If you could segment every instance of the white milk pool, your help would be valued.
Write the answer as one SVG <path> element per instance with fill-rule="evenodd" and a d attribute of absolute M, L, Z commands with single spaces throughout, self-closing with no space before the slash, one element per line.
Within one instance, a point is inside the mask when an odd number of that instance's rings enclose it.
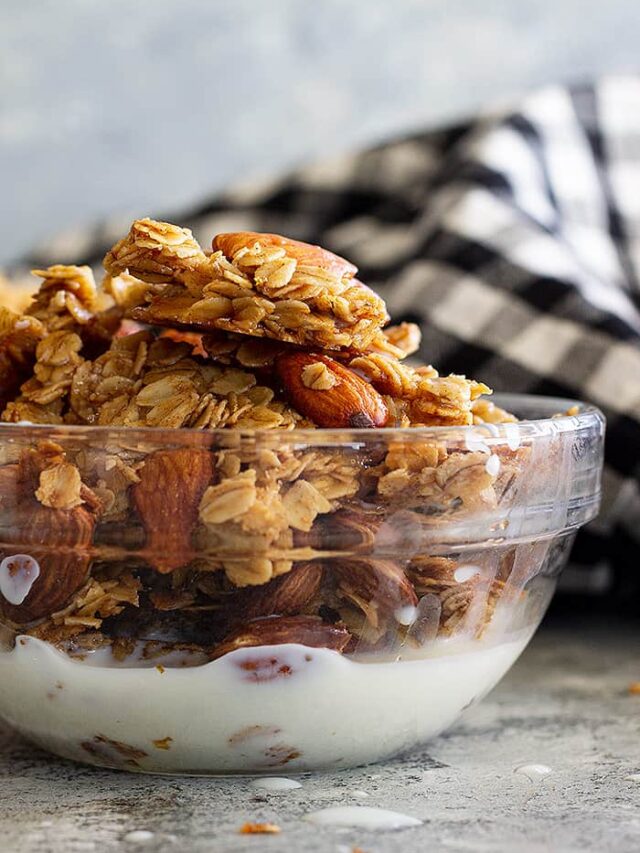
<path fill-rule="evenodd" d="M 284 767 L 287 773 L 318 769 L 337 769 L 384 759 L 434 737 L 454 722 L 463 709 L 489 692 L 522 652 L 531 634 L 524 636 L 492 646 L 480 641 L 440 641 L 430 646 L 428 656 L 386 661 L 348 658 L 330 650 L 288 645 L 241 649 L 215 661 L 195 666 L 155 665 L 158 661 L 132 666 L 118 665 L 107 651 L 88 656 L 82 661 L 70 657 L 43 641 L 25 636 L 19 637 L 13 650 L 0 652 L 0 715 L 18 731 L 46 749 L 65 757 L 116 768 L 163 773 L 269 773 Z"/>

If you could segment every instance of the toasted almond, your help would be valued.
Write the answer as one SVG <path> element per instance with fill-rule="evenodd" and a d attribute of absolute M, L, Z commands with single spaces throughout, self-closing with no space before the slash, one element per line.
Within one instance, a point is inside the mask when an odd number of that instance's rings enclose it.
<path fill-rule="evenodd" d="M 319 267 L 337 277 L 353 278 L 357 272 L 357 267 L 335 254 L 316 245 L 309 244 L 271 233 L 246 232 L 221 233 L 215 237 L 212 244 L 214 251 L 222 251 L 227 258 L 232 259 L 241 249 L 250 249 L 257 243 L 264 248 L 282 248 L 288 257 L 292 258 L 302 264 Z"/>
<path fill-rule="evenodd" d="M 389 414 L 384 399 L 371 385 L 355 373 L 333 359 L 323 355 L 298 351 L 279 355 L 275 362 L 276 373 L 286 395 L 297 410 L 320 427 L 331 428 L 371 428 L 386 426 Z M 305 369 L 316 364 L 323 364 L 335 381 L 329 388 L 321 389 L 307 387 L 304 380 Z"/>
<path fill-rule="evenodd" d="M 42 506 L 34 501 L 23 501 L 15 510 L 17 523 L 10 533 L 12 544 L 10 551 L 5 544 L 0 554 L 11 572 L 11 559 L 13 555 L 27 556 L 38 564 L 39 572 L 22 603 L 15 606 L 0 595 L 0 614 L 15 625 L 25 625 L 39 620 L 62 609 L 73 595 L 85 583 L 91 562 L 91 546 L 96 517 L 84 507 L 78 506 L 70 510 L 60 510 Z M 21 568 L 18 562 L 13 569 L 19 572 Z M 5 541 L 9 537 L 5 531 Z"/>
<path fill-rule="evenodd" d="M 188 563 L 193 553 L 191 538 L 198 516 L 198 508 L 203 494 L 211 479 L 213 471 L 212 457 L 208 451 L 185 448 L 156 452 L 149 456 L 139 474 L 141 479 L 133 488 L 133 498 L 146 532 L 146 555 L 149 562 L 161 573 L 168 573 Z"/>
<path fill-rule="evenodd" d="M 228 601 L 234 619 L 240 618 L 244 621 L 269 616 L 287 616 L 297 614 L 319 592 L 324 568 L 320 563 L 307 562 L 298 565 L 286 574 L 272 580 L 265 585 L 243 588 Z"/>
<path fill-rule="evenodd" d="M 326 648 L 342 652 L 349 642 L 351 633 L 341 625 L 324 623 L 319 617 L 309 616 L 277 616 L 249 621 L 235 629 L 213 650 L 212 659 L 216 659 L 239 649 L 253 647 L 279 645 L 294 643 L 316 648 Z M 288 674 L 275 667 L 275 674 Z M 260 669 L 260 661 L 256 659 L 255 670 Z M 275 665 L 268 664 L 269 674 Z M 268 680 L 276 675 L 269 675 L 269 679 L 265 678 L 253 680 Z M 248 669 L 248 664 L 242 668 Z"/>

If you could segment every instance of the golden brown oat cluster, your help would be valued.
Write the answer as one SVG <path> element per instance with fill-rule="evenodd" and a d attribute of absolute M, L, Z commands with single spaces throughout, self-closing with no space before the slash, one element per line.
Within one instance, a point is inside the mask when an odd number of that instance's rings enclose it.
<path fill-rule="evenodd" d="M 150 324 L 207 331 L 217 329 L 326 349 L 339 349 L 351 346 L 364 350 L 375 338 L 388 318 L 383 300 L 355 279 L 356 267 L 329 252 L 274 235 L 248 232 L 220 235 L 213 240 L 213 253 L 205 254 L 188 229 L 141 219 L 134 223 L 128 235 L 113 247 L 105 259 L 105 269 L 114 278 L 126 273 L 147 284 L 146 288 L 129 282 L 129 288 L 118 282 L 115 286 L 134 318 Z"/>
<path fill-rule="evenodd" d="M 388 327 L 385 303 L 360 281 L 355 266 L 326 250 L 275 235 L 249 232 L 217 235 L 209 252 L 202 249 L 188 229 L 143 218 L 105 256 L 106 279 L 97 287 L 90 268 L 58 265 L 36 271 L 42 285 L 24 314 L 0 308 L 0 404 L 7 423 L 200 430 L 203 440 L 173 444 L 169 434 L 149 448 L 142 438 L 126 440 L 122 431 L 79 443 L 41 440 L 33 448 L 2 447 L 0 517 L 4 557 L 19 545 L 40 562 L 41 575 L 22 605 L 0 602 L 0 616 L 36 636 L 86 649 L 110 642 L 120 655 L 140 641 L 162 638 L 217 657 L 238 647 L 269 642 L 301 642 L 346 651 L 423 643 L 425 637 L 467 630 L 473 615 L 476 635 L 484 630 L 509 577 L 503 565 L 481 576 L 456 580 L 457 559 L 430 556 L 421 539 L 405 561 L 376 552 L 390 535 L 418 535 L 425 517 L 444 519 L 498 506 L 513 486 L 524 452 L 501 449 L 491 466 L 477 446 L 449 446 L 432 438 L 384 438 L 377 449 L 364 451 L 346 440 L 353 430 L 410 427 L 507 423 L 515 418 L 483 397 L 491 389 L 464 376 L 440 376 L 434 368 L 405 362 L 420 346 L 420 332 L 412 323 Z M 296 429 L 345 430 L 341 449 L 296 438 Z M 292 431 L 290 442 L 255 441 L 248 430 Z"/>

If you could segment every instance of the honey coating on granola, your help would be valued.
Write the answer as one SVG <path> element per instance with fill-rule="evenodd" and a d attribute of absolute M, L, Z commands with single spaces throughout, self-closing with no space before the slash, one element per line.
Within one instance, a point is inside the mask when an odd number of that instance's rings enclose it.
<path fill-rule="evenodd" d="M 206 255 L 189 231 L 166 223 L 138 220 L 126 236 L 105 257 L 105 269 L 114 278 L 124 273 L 148 284 L 146 289 L 133 282 L 134 297 L 120 281 L 116 287 L 134 319 L 161 326 L 172 326 L 204 331 L 216 329 L 328 349 L 339 349 L 351 346 L 362 350 L 374 339 L 388 318 L 383 300 L 355 278 L 356 267 L 324 250 L 279 237 L 251 233 L 220 235 L 213 241 L 214 252 Z"/>
<path fill-rule="evenodd" d="M 482 578 L 457 577 L 463 556 L 429 554 L 430 527 L 502 505 L 516 491 L 529 451 L 499 443 L 489 456 L 486 448 L 424 438 L 410 428 L 511 423 L 515 418 L 489 401 L 485 384 L 407 361 L 420 347 L 420 329 L 408 323 L 388 327 L 385 302 L 355 278 L 358 269 L 329 251 L 276 235 L 247 232 L 219 235 L 206 253 L 186 228 L 142 218 L 105 256 L 105 279 L 98 287 L 89 267 L 55 265 L 35 272 L 41 286 L 23 314 L 10 307 L 0 308 L 0 400 L 4 422 L 104 428 L 98 439 L 60 444 L 38 434 L 28 447 L 3 446 L 0 461 L 0 560 L 20 550 L 37 559 L 41 573 L 21 605 L 0 598 L 0 614 L 7 624 L 78 654 L 109 644 L 118 659 L 157 647 L 186 649 L 210 660 L 249 644 L 299 642 L 346 652 L 418 647 L 433 638 L 464 632 L 481 637 L 510 581 L 503 564 L 483 567 Z M 298 437 L 298 430 L 343 430 L 345 441 L 340 450 Z M 379 446 L 364 451 L 350 436 L 363 429 L 382 430 Z M 253 438 L 256 430 L 289 432 L 290 442 Z M 145 441 L 141 427 L 166 430 L 163 443 Z M 195 438 L 172 444 L 169 433 L 186 429 Z M 387 440 L 386 427 L 407 427 L 405 436 Z"/>

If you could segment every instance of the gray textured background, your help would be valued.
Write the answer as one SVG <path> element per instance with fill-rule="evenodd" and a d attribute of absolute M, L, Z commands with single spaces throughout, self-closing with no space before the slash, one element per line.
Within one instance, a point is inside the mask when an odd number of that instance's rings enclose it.
<path fill-rule="evenodd" d="M 515 98 L 526 89 L 549 82 L 637 68 L 640 18 L 639 0 L 221 0 L 54 0 L 0 0 L 0 263 L 10 259 L 48 235 L 109 213 L 136 214 L 177 209 L 216 189 L 401 132 L 461 116 L 486 103 Z"/>

